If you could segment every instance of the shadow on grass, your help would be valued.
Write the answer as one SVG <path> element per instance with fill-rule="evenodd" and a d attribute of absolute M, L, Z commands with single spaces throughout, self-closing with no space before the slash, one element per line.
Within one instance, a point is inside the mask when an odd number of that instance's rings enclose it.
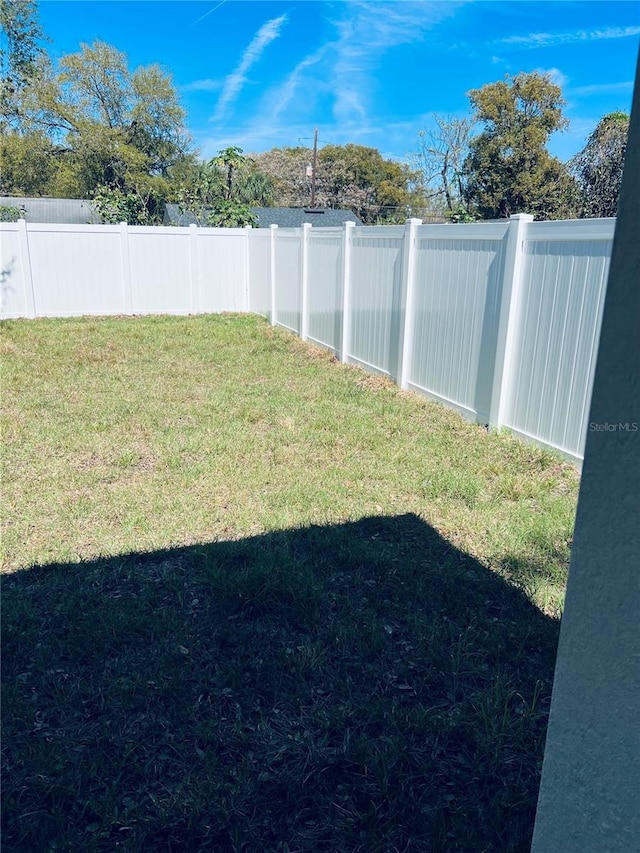
<path fill-rule="evenodd" d="M 528 851 L 536 801 L 559 625 L 532 606 L 525 595 L 452 546 L 416 516 L 370 518 L 343 525 L 294 529 L 244 540 L 24 570 L 3 580 L 3 850 L 144 851 L 203 850 L 226 851 Z"/>

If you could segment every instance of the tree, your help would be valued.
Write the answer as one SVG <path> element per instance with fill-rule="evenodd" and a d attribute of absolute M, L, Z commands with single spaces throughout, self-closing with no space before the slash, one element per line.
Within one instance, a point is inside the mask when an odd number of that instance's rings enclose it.
<path fill-rule="evenodd" d="M 569 167 L 580 185 L 582 215 L 586 217 L 616 217 L 618 200 L 625 158 L 630 116 L 623 112 L 613 112 L 603 117 L 588 139 L 585 148 L 570 161 Z"/>
<path fill-rule="evenodd" d="M 270 177 L 252 165 L 248 172 L 240 175 L 236 182 L 236 191 L 238 200 L 244 203 L 256 206 L 267 207 L 273 206 L 275 195 L 275 191 L 273 182 Z"/>
<path fill-rule="evenodd" d="M 419 134 L 419 148 L 415 160 L 425 198 L 433 209 L 442 210 L 449 218 L 458 220 L 470 217 L 466 193 L 466 176 L 464 170 L 464 163 L 469 153 L 469 147 L 473 121 L 468 118 L 459 119 L 451 116 L 441 116 L 434 113 L 435 128 L 430 131 L 423 130 Z"/>
<path fill-rule="evenodd" d="M 570 214 L 575 205 L 576 186 L 566 167 L 557 159 L 551 156 L 545 147 L 551 133 L 565 128 L 568 123 L 562 113 L 563 102 L 561 89 L 552 82 L 550 75 L 534 72 L 520 74 L 469 92 L 468 95 L 475 110 L 474 118 L 484 124 L 485 130 L 471 141 L 469 155 L 464 164 L 468 182 L 466 196 L 483 218 L 507 217 L 514 213 L 525 212 L 544 219 L 561 218 Z"/>
<path fill-rule="evenodd" d="M 321 207 L 349 208 L 365 222 L 405 221 L 414 206 L 422 206 L 423 200 L 418 187 L 418 174 L 399 162 L 383 158 L 378 149 L 352 144 L 342 146 L 326 145 L 318 151 L 316 177 L 316 204 Z M 303 147 L 273 149 L 265 153 L 253 155 L 255 166 L 271 180 L 273 188 L 273 205 L 301 207 L 311 204 L 311 149 Z"/>
<path fill-rule="evenodd" d="M 115 208 L 127 197 L 136 197 L 135 207 L 144 211 L 135 221 L 159 221 L 163 211 L 163 201 L 171 195 L 173 170 L 191 157 L 190 140 L 183 127 L 185 115 L 169 75 L 156 64 L 130 71 L 126 55 L 110 45 L 97 41 L 90 45 L 83 44 L 79 52 L 63 56 L 56 70 L 50 63 L 42 62 L 37 73 L 21 91 L 17 131 L 25 140 L 39 138 L 48 142 L 54 171 L 39 188 L 40 192 L 53 195 L 89 197 L 98 191 L 103 196 L 113 193 Z"/>
<path fill-rule="evenodd" d="M 149 220 L 147 210 L 141 197 L 134 193 L 126 193 L 121 190 L 107 187 L 99 187 L 93 194 L 94 204 L 103 222 L 116 224 L 122 222 L 126 222 L 131 225 L 144 224 Z"/>
<path fill-rule="evenodd" d="M 272 187 L 270 196 L 272 204 L 283 207 L 302 207 L 310 204 L 311 189 L 307 169 L 311 162 L 312 153 L 310 149 L 302 147 L 286 147 L 272 149 L 266 152 L 250 155 L 256 169 L 267 177 Z"/>
<path fill-rule="evenodd" d="M 216 209 L 208 214 L 206 220 L 206 224 L 215 227 L 245 227 L 249 226 L 254 227 L 257 225 L 257 217 L 254 215 L 249 206 L 241 202 L 225 199 L 216 206 Z"/>
<path fill-rule="evenodd" d="M 225 172 L 225 185 L 224 197 L 226 201 L 230 201 L 233 196 L 233 181 L 234 171 L 245 169 L 247 165 L 247 159 L 243 154 L 243 149 L 237 146 L 231 146 L 220 151 L 218 155 L 212 159 L 211 164 L 220 168 Z"/>
<path fill-rule="evenodd" d="M 177 200 L 182 210 L 191 212 L 199 223 L 223 227 L 243 227 L 255 224 L 257 220 L 250 209 L 251 205 L 262 205 L 272 197 L 272 184 L 269 178 L 257 169 L 250 158 L 245 157 L 241 148 L 233 146 L 221 151 L 207 163 L 193 163 L 183 172 Z"/>
<path fill-rule="evenodd" d="M 46 135 L 40 132 L 23 134 L 11 130 L 0 135 L 0 195 L 39 196 L 50 187 L 58 168 L 55 156 L 55 148 Z"/>
<path fill-rule="evenodd" d="M 36 0 L 4 0 L 0 5 L 0 25 L 2 32 L 0 52 L 0 114 L 3 126 L 15 124 L 19 118 L 19 107 L 21 94 L 32 79 L 39 73 L 40 63 L 45 54 L 41 44 L 45 36 L 38 19 Z"/>
<path fill-rule="evenodd" d="M 420 194 L 414 189 L 418 178 L 417 174 L 406 166 L 395 161 L 383 158 L 378 149 L 352 144 L 342 146 L 326 145 L 318 153 L 317 186 L 316 196 L 321 204 L 334 208 L 349 208 L 368 224 L 387 221 L 405 221 Z"/>

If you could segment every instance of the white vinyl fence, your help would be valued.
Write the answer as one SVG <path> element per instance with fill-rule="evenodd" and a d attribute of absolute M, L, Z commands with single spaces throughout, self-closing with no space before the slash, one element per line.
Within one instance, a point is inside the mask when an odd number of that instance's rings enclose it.
<path fill-rule="evenodd" d="M 4 223 L 0 229 L 2 309 L 3 318 L 20 317 L 253 311 L 315 343 L 333 350 L 342 360 L 389 376 L 402 385 L 453 407 L 469 419 L 495 427 L 506 427 L 520 437 L 557 450 L 578 462 L 582 459 L 615 219 L 538 222 L 523 214 L 503 222 L 456 225 L 423 225 L 412 219 L 405 226 L 316 228 L 229 229 L 59 225 Z"/>
<path fill-rule="evenodd" d="M 147 314 L 182 314 L 248 310 L 247 282 L 250 257 L 245 229 L 230 229 L 105 225 L 27 224 L 22 219 L 16 223 L 2 223 L 0 230 L 0 264 L 1 314 L 3 318 L 20 317 Z"/>

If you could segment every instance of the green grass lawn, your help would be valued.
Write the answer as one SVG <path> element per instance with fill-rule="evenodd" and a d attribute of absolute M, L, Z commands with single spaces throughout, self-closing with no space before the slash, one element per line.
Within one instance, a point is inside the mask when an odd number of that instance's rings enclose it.
<path fill-rule="evenodd" d="M 576 471 L 553 456 L 464 422 L 456 414 L 335 360 L 254 316 L 7 321 L 2 327 L 3 453 L 3 849 L 20 851 L 201 850 L 240 851 L 525 851 L 530 842 L 578 482 Z"/>

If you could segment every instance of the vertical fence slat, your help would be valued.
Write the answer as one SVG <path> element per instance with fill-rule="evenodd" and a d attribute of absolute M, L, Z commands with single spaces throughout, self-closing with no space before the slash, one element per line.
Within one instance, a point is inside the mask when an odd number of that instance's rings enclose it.
<path fill-rule="evenodd" d="M 403 281 L 404 305 L 401 309 L 402 325 L 400 339 L 401 343 L 400 364 L 398 375 L 398 379 L 401 389 L 407 389 L 411 368 L 413 348 L 415 309 L 415 297 L 416 277 L 415 270 L 417 231 L 417 227 L 422 224 L 420 219 L 412 218 L 407 221 L 404 238 L 403 267 Z"/>
<path fill-rule="evenodd" d="M 510 218 L 503 272 L 502 293 L 498 331 L 489 420 L 490 426 L 499 427 L 503 424 L 505 408 L 512 390 L 509 380 L 510 376 L 509 366 L 513 358 L 514 340 L 520 303 L 523 256 L 523 247 L 528 223 L 533 222 L 533 216 L 529 214 L 514 214 Z"/>
<path fill-rule="evenodd" d="M 276 238 L 278 225 L 273 223 L 270 227 L 270 252 L 269 256 L 270 268 L 270 319 L 271 325 L 276 325 L 277 321 L 276 290 Z"/>
<path fill-rule="evenodd" d="M 250 312 L 250 268 L 249 243 L 252 226 L 247 226 L 244 228 L 243 241 L 243 278 L 242 301 L 242 312 Z"/>
<path fill-rule="evenodd" d="M 198 228 L 196 224 L 189 224 L 190 250 L 190 307 L 191 313 L 197 313 L 200 309 L 200 283 L 197 239 L 198 241 Z"/>
<path fill-rule="evenodd" d="M 132 284 L 130 259 L 129 242 L 128 226 L 126 222 L 120 222 L 120 229 L 121 270 L 122 282 L 122 287 L 124 307 L 124 313 L 129 315 L 134 313 Z"/>
<path fill-rule="evenodd" d="M 29 245 L 29 240 L 26 219 L 19 219 L 17 223 L 18 227 L 19 240 L 20 260 L 25 301 L 29 318 L 34 318 L 37 316 L 34 284 Z"/>
<path fill-rule="evenodd" d="M 300 330 L 300 336 L 302 340 L 307 340 L 308 336 L 309 320 L 308 279 L 308 251 L 310 223 L 304 223 L 301 228 L 300 272 L 301 288 L 301 294 L 300 303 L 301 309 Z"/>
<path fill-rule="evenodd" d="M 343 234 L 342 269 L 342 330 L 340 350 L 340 361 L 347 364 L 350 345 L 351 322 L 351 236 L 356 223 L 350 222 L 345 222 Z"/>

